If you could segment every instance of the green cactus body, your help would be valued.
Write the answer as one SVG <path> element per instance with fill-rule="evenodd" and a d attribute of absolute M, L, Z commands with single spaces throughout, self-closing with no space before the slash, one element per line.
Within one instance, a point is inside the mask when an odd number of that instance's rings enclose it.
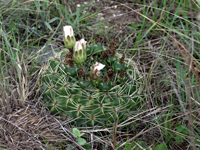
<path fill-rule="evenodd" d="M 101 54 L 101 53 L 103 50 L 103 48 L 101 44 L 97 44 L 93 43 L 91 45 L 86 48 L 86 51 L 87 55 L 92 55 L 93 54 L 97 55 Z"/>
<path fill-rule="evenodd" d="M 114 62 L 118 60 L 116 57 L 108 57 L 107 60 L 108 63 L 112 65 Z"/>
<path fill-rule="evenodd" d="M 71 68 L 68 66 L 64 68 L 64 70 L 68 75 L 72 77 L 76 76 L 78 68 L 78 67 L 79 66 L 75 65 Z"/>
<path fill-rule="evenodd" d="M 41 92 L 45 94 L 43 94 L 43 99 L 41 102 L 45 107 L 51 111 L 51 113 L 60 116 L 64 119 L 75 119 L 74 123 L 78 126 L 113 126 L 113 121 L 114 123 L 117 119 L 119 123 L 125 120 L 129 117 L 134 114 L 134 112 L 138 106 L 144 99 L 143 90 L 143 86 L 142 77 L 139 72 L 134 62 L 126 58 L 124 63 L 120 64 L 118 60 L 121 58 L 121 55 L 117 53 L 114 57 L 107 57 L 101 62 L 105 62 L 105 67 L 101 70 L 97 80 L 92 80 L 90 76 L 91 65 L 98 61 L 99 56 L 104 52 L 103 47 L 99 44 L 92 44 L 89 46 L 87 46 L 87 58 L 82 67 L 85 68 L 85 74 L 88 78 L 79 77 L 77 72 L 78 68 L 77 63 L 72 67 L 65 64 L 65 55 L 69 52 L 66 50 L 64 50 L 53 57 L 49 59 L 46 65 L 41 73 Z M 102 75 L 106 75 L 109 69 L 111 70 L 111 74 L 104 79 Z M 90 60 L 92 56 L 94 59 Z M 112 75 L 112 69 L 114 73 Z"/>
<path fill-rule="evenodd" d="M 111 89 L 112 87 L 112 81 L 111 83 L 110 79 L 108 83 L 103 83 L 105 82 L 101 81 L 98 83 L 98 88 L 102 91 L 107 91 Z"/>
<path fill-rule="evenodd" d="M 92 83 L 90 79 L 88 81 L 84 81 L 82 76 L 79 80 L 79 86 L 84 89 L 92 86 Z"/>
<path fill-rule="evenodd" d="M 120 72 L 120 70 L 124 68 L 125 70 L 127 68 L 125 63 L 121 64 L 120 63 L 115 61 L 113 65 L 114 71 L 118 73 Z"/>

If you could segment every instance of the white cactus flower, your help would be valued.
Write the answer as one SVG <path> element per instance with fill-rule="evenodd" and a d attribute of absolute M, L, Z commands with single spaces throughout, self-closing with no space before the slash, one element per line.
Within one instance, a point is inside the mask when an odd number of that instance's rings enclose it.
<path fill-rule="evenodd" d="M 84 50 L 84 43 L 86 46 L 86 42 L 83 38 L 83 40 L 77 41 L 75 44 L 73 52 L 73 58 L 79 66 L 80 65 L 86 60 L 86 47 Z"/>
<path fill-rule="evenodd" d="M 70 26 L 64 26 L 63 28 L 64 40 L 65 46 L 69 49 L 73 48 L 75 44 L 76 41 L 74 35 L 73 28 Z"/>
<path fill-rule="evenodd" d="M 71 36 L 74 36 L 73 28 L 70 26 L 64 26 L 63 29 L 65 38 L 67 38 L 68 34 L 71 38 Z"/>
<path fill-rule="evenodd" d="M 77 41 L 75 44 L 74 49 L 74 53 L 76 51 L 83 50 L 83 49 L 82 45 L 80 41 Z"/>
<path fill-rule="evenodd" d="M 91 81 L 92 80 L 98 80 L 101 74 L 100 70 L 102 70 L 105 66 L 106 65 L 97 62 L 91 66 L 90 69 L 91 69 L 89 74 L 90 74 Z"/>
<path fill-rule="evenodd" d="M 84 50 L 85 52 L 86 50 L 86 43 L 88 42 L 83 39 L 81 39 L 80 42 Z"/>
<path fill-rule="evenodd" d="M 87 57 L 86 50 L 86 45 L 87 41 L 86 41 L 82 38 L 80 41 L 81 44 L 83 48 L 83 53 L 85 61 Z"/>
<path fill-rule="evenodd" d="M 98 71 L 102 70 L 105 66 L 105 65 L 97 62 L 93 65 L 96 65 L 94 67 L 94 71 L 98 70 L 96 71 Z"/>
<path fill-rule="evenodd" d="M 86 42 L 87 43 L 87 41 L 85 41 L 83 38 L 79 41 L 82 43 Z"/>

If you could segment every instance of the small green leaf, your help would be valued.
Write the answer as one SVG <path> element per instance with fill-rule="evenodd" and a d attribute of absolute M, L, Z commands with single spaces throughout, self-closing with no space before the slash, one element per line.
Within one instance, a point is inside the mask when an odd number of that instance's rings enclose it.
<path fill-rule="evenodd" d="M 164 143 L 162 143 L 158 145 L 155 147 L 155 150 L 168 150 L 167 147 L 168 146 Z"/>
<path fill-rule="evenodd" d="M 86 133 L 82 133 L 81 132 L 80 137 L 84 135 Z"/>
<path fill-rule="evenodd" d="M 189 131 L 185 124 L 183 125 L 178 126 L 176 131 L 180 133 L 189 134 Z"/>
<path fill-rule="evenodd" d="M 77 128 L 73 128 L 73 133 L 75 137 L 75 138 L 80 137 L 81 133 L 80 132 Z"/>
<path fill-rule="evenodd" d="M 66 150 L 73 150 L 75 149 L 71 146 L 67 146 Z"/>
<path fill-rule="evenodd" d="M 53 32 L 53 30 L 48 22 L 44 21 L 46 22 L 44 22 L 46 26 L 47 26 L 49 30 Z"/>
<path fill-rule="evenodd" d="M 57 17 L 53 18 L 47 23 L 51 23 L 55 21 L 55 20 L 59 20 L 59 18 Z"/>
<path fill-rule="evenodd" d="M 86 142 L 86 140 L 82 138 L 77 138 L 77 142 L 81 145 L 84 145 Z"/>
<path fill-rule="evenodd" d="M 91 150 L 91 143 L 85 143 L 87 144 L 83 145 L 83 149 L 84 148 L 87 150 Z"/>

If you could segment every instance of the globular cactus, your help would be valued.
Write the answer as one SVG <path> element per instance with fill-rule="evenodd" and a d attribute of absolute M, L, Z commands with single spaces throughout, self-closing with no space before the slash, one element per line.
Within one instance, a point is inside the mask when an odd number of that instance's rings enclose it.
<path fill-rule="evenodd" d="M 41 92 L 43 92 L 43 99 L 42 104 L 49 109 L 52 113 L 60 116 L 65 119 L 75 119 L 76 126 L 92 126 L 96 125 L 103 126 L 103 125 L 112 126 L 115 121 L 122 122 L 131 116 L 140 102 L 144 99 L 142 78 L 134 62 L 123 55 L 116 53 L 117 46 L 112 41 L 108 49 L 109 50 L 104 50 L 102 46 L 99 44 L 92 43 L 85 48 L 81 47 L 81 55 L 84 56 L 84 61 L 75 61 L 74 56 L 75 50 L 64 50 L 58 53 L 55 57 L 51 57 L 43 68 L 41 74 L 40 82 L 41 84 Z"/>

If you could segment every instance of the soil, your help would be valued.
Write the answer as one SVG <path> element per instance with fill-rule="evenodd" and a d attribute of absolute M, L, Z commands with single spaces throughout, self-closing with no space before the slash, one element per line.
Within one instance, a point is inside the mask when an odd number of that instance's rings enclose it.
<path fill-rule="evenodd" d="M 133 30 L 127 28 L 126 26 L 130 24 L 130 23 L 135 24 L 137 24 L 141 22 L 142 17 L 137 13 L 141 13 L 142 10 L 140 5 L 137 4 L 127 0 L 128 1 L 123 1 L 117 0 L 119 1 L 101 0 L 96 0 L 86 7 L 86 12 L 91 8 L 90 12 L 91 12 L 95 13 L 99 8 L 99 10 L 96 16 L 96 20 L 93 21 L 93 24 L 98 24 L 98 22 L 102 22 L 103 20 L 104 24 L 100 26 L 99 30 L 94 30 L 94 34 L 99 34 L 101 39 L 105 39 L 103 40 L 102 40 L 107 46 L 111 39 L 114 39 L 120 43 L 124 40 L 129 36 L 129 39 L 125 41 L 126 48 L 133 45 L 136 38 L 133 33 Z M 81 1 L 76 0 L 74 1 L 73 2 L 74 6 L 79 6 L 83 4 L 89 3 L 91 1 L 87 0 Z M 102 32 L 106 34 L 104 36 L 100 33 Z M 131 36 L 129 35 L 132 34 Z"/>

